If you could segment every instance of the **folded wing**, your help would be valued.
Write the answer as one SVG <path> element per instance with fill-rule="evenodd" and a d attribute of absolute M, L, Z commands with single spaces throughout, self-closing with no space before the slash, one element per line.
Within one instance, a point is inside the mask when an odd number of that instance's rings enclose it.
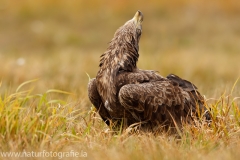
<path fill-rule="evenodd" d="M 189 94 L 178 86 L 179 85 L 174 85 L 171 81 L 167 80 L 160 81 L 150 82 L 138 84 L 129 84 L 122 87 L 119 92 L 119 100 L 122 106 L 131 113 L 134 118 L 138 121 L 154 121 L 157 123 L 163 123 L 165 122 L 170 123 L 174 120 L 180 127 L 182 120 L 187 120 L 188 114 L 191 114 L 191 110 L 193 107 L 190 102 L 191 100 Z"/>
<path fill-rule="evenodd" d="M 104 106 L 104 105 L 99 94 L 97 90 L 96 81 L 95 77 L 94 79 L 91 79 L 88 84 L 88 96 L 91 102 L 95 107 L 99 113 L 99 114 L 104 121 L 107 125 L 110 125 L 110 122 L 111 118 L 108 112 Z"/>

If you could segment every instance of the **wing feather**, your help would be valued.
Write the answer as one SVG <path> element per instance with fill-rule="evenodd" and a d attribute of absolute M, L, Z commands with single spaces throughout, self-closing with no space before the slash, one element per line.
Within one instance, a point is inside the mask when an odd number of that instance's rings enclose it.
<path fill-rule="evenodd" d="M 99 114 L 104 121 L 107 125 L 110 125 L 110 121 L 108 121 L 112 119 L 111 118 L 108 112 L 104 106 L 104 105 L 98 92 L 96 84 L 96 79 L 94 78 L 90 80 L 88 84 L 88 96 L 91 102 L 95 107 L 98 110 Z"/>
<path fill-rule="evenodd" d="M 181 88 L 178 87 L 173 85 L 170 81 L 156 81 L 154 82 L 150 82 L 138 84 L 129 84 L 122 87 L 119 92 L 119 100 L 122 105 L 127 110 L 134 113 L 135 114 L 143 115 L 141 118 L 142 121 L 151 119 L 153 113 L 160 114 L 158 115 L 163 114 L 162 115 L 166 114 L 166 110 L 167 110 L 171 113 L 172 112 L 177 112 L 184 109 L 184 98 L 185 98 L 182 92 Z M 175 116 L 175 113 L 171 114 Z"/>

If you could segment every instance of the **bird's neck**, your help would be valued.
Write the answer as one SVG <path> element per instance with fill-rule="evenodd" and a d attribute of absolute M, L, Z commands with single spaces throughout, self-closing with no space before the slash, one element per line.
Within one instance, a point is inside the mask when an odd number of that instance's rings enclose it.
<path fill-rule="evenodd" d="M 120 39 L 115 38 L 111 41 L 107 50 L 105 53 L 101 55 L 100 64 L 100 68 L 97 75 L 98 87 L 99 92 L 100 90 L 100 94 L 103 98 L 103 102 L 108 101 L 109 104 L 113 104 L 118 100 L 116 99 L 117 93 L 117 89 L 115 85 L 115 81 L 118 73 L 122 72 L 123 71 L 131 72 L 137 68 L 136 65 L 139 56 L 138 51 L 138 46 Z M 111 96 L 111 95 L 115 95 L 116 96 Z"/>
<path fill-rule="evenodd" d="M 113 39 L 110 43 L 108 48 L 106 52 L 105 53 L 101 55 L 100 64 L 100 68 L 116 68 L 118 67 L 124 70 L 128 71 L 132 71 L 136 66 L 138 59 L 139 56 L 138 51 L 138 43 L 137 45 L 134 43 L 130 43 L 121 39 Z"/>

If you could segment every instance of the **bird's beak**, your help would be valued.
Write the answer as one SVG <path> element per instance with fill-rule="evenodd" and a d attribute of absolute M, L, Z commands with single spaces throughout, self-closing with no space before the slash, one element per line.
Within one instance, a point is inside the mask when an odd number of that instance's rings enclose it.
<path fill-rule="evenodd" d="M 143 18 L 143 16 L 142 12 L 138 10 L 135 15 L 134 14 L 133 20 L 137 26 L 142 24 Z"/>

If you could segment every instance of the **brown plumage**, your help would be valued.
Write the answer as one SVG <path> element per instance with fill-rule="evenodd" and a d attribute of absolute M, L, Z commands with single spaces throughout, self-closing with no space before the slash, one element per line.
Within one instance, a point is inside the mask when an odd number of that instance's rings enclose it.
<path fill-rule="evenodd" d="M 143 15 L 139 10 L 132 19 L 128 21 L 121 27 L 117 30 L 105 53 L 101 55 L 99 68 L 96 78 L 90 80 L 88 87 L 88 91 L 89 99 L 97 109 L 100 115 L 107 125 L 111 125 L 114 129 L 123 124 L 126 127 L 138 122 L 142 128 L 149 129 L 163 128 L 167 129 L 177 127 L 181 128 L 183 123 L 188 123 L 192 121 L 193 116 L 198 116 L 197 111 L 204 112 L 205 108 L 203 105 L 203 98 L 197 90 L 196 86 L 190 82 L 182 79 L 176 75 L 170 74 L 165 78 L 161 76 L 156 72 L 151 70 L 144 70 L 138 69 L 136 65 L 139 55 L 139 46 L 138 46 L 142 30 Z"/>

